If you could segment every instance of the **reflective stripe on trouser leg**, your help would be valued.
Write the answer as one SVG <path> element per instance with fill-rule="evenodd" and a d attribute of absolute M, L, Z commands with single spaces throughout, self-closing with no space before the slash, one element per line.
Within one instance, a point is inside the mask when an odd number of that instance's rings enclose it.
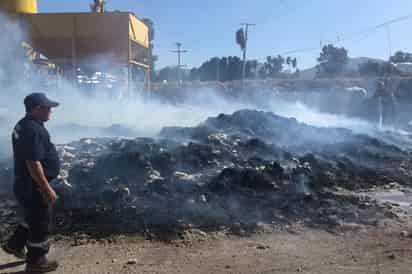
<path fill-rule="evenodd" d="M 48 251 L 50 244 L 49 246 L 49 241 L 47 240 L 39 243 L 35 243 L 28 241 L 27 243 L 27 247 L 30 248 L 37 248 L 45 250 L 46 248 Z"/>
<path fill-rule="evenodd" d="M 23 227 L 23 228 L 28 230 L 29 229 L 29 225 L 25 222 L 21 222 L 20 221 L 19 226 Z"/>
<path fill-rule="evenodd" d="M 49 250 L 48 234 L 48 230 L 49 222 L 39 222 L 30 224 L 29 235 L 27 243 L 27 250 L 28 248 L 27 259 L 29 261 L 36 261 L 43 256 L 47 254 Z"/>

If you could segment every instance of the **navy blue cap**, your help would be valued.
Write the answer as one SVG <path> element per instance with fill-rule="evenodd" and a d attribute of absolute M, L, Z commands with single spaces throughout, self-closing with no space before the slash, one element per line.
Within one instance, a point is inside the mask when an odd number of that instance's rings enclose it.
<path fill-rule="evenodd" d="M 59 103 L 51 100 L 43 93 L 32 93 L 25 97 L 24 101 L 24 105 L 25 105 L 27 111 L 29 111 L 35 108 L 36 107 L 48 107 L 53 108 L 59 106 Z"/>

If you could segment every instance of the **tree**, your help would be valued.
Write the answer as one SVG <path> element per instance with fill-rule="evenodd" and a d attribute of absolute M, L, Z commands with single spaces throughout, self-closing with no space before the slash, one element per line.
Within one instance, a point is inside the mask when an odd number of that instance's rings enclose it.
<path fill-rule="evenodd" d="M 242 51 L 243 55 L 242 74 L 242 81 L 246 76 L 246 56 L 247 38 L 247 28 L 246 26 L 246 31 L 242 28 L 237 31 L 236 34 L 236 41 L 237 43 L 240 47 Z"/>
<path fill-rule="evenodd" d="M 223 58 L 214 57 L 208 60 L 201 64 L 200 68 L 192 68 L 190 75 L 190 80 L 211 81 L 231 81 L 238 80 L 242 79 L 242 74 L 243 62 L 239 57 L 235 56 L 230 56 L 226 57 L 221 57 Z M 256 78 L 257 74 L 257 69 L 259 64 L 257 60 L 251 60 L 246 62 L 246 78 Z"/>
<path fill-rule="evenodd" d="M 246 64 L 246 78 L 249 79 L 255 79 L 258 75 L 257 74 L 258 61 L 256 60 L 248 60 Z"/>
<path fill-rule="evenodd" d="M 217 57 L 215 57 L 203 63 L 199 69 L 199 74 L 200 80 L 205 81 L 213 81 L 218 80 L 216 79 L 220 77 L 218 75 L 220 68 L 217 67 L 220 66 L 220 59 Z"/>
<path fill-rule="evenodd" d="M 360 64 L 358 68 L 358 70 L 361 76 L 367 77 L 376 76 L 380 76 L 381 72 L 381 64 L 377 62 L 372 61 L 368 61 L 368 62 Z"/>
<path fill-rule="evenodd" d="M 317 67 L 317 77 L 335 77 L 339 75 L 343 72 L 344 68 L 348 61 L 348 53 L 345 48 L 341 48 L 335 47 L 331 44 L 323 47 L 322 51 L 319 58 L 316 60 L 320 63 Z"/>
<path fill-rule="evenodd" d="M 158 74 L 158 80 L 161 81 L 177 81 L 178 77 L 178 68 L 176 67 L 169 67 L 169 66 L 161 69 Z"/>
<path fill-rule="evenodd" d="M 242 71 L 243 63 L 241 59 L 237 56 L 230 56 L 227 58 L 226 75 L 226 81 L 230 81 L 243 79 L 242 78 Z"/>
<path fill-rule="evenodd" d="M 263 79 L 276 77 L 283 70 L 283 66 L 285 63 L 285 59 L 281 56 L 279 55 L 275 57 L 268 56 L 266 59 L 266 62 L 264 63 L 259 71 L 259 77 Z"/>
<path fill-rule="evenodd" d="M 189 73 L 189 77 L 190 81 L 195 81 L 200 80 L 199 74 L 199 70 L 196 68 L 192 68 Z"/>
<path fill-rule="evenodd" d="M 105 11 L 105 9 L 106 1 L 102 0 L 94 0 L 94 3 L 90 5 L 90 8 L 92 12 L 99 13 L 104 13 Z"/>
<path fill-rule="evenodd" d="M 191 80 L 210 81 L 233 81 L 242 79 L 243 61 L 237 56 L 229 56 L 225 57 L 214 57 L 202 63 L 199 68 L 192 68 L 189 75 Z M 282 56 L 279 55 L 275 57 L 268 56 L 263 64 L 258 62 L 257 60 L 250 60 L 246 62 L 246 75 L 245 73 L 246 79 L 252 79 L 259 78 L 263 79 L 277 77 L 291 77 L 294 75 L 290 73 L 281 74 L 284 65 L 286 61 Z M 290 57 L 290 65 L 297 69 L 297 60 Z"/>
<path fill-rule="evenodd" d="M 198 70 L 198 76 L 201 81 L 218 81 L 216 80 L 222 81 L 239 80 L 241 77 L 242 63 L 239 57 L 228 56 L 230 57 L 217 58 L 219 57 L 214 57 L 202 63 Z"/>
<path fill-rule="evenodd" d="M 289 55 L 286 59 L 286 63 L 289 67 L 290 66 L 292 62 L 292 59 Z"/>
<path fill-rule="evenodd" d="M 236 42 L 239 46 L 242 51 L 244 51 L 246 48 L 246 39 L 245 34 L 243 28 L 240 28 L 236 33 Z"/>
<path fill-rule="evenodd" d="M 383 62 L 369 61 L 367 62 L 359 65 L 359 66 L 358 70 L 361 76 L 366 77 L 381 77 L 389 75 L 399 75 L 399 71 L 397 69 L 392 63 L 388 62 Z"/>
<path fill-rule="evenodd" d="M 148 33 L 149 43 L 149 62 L 150 69 L 151 79 L 155 79 L 155 64 L 158 60 L 158 56 L 157 56 L 153 54 L 154 48 L 154 44 L 153 42 L 155 38 L 155 34 L 154 23 L 151 19 L 147 18 L 143 18 L 142 21 L 148 28 L 149 34 Z"/>
<path fill-rule="evenodd" d="M 296 69 L 297 67 L 297 59 L 295 58 L 293 58 L 289 56 L 286 59 L 286 63 L 290 69 L 291 68 Z"/>
<path fill-rule="evenodd" d="M 395 63 L 412 63 L 412 53 L 405 52 L 401 51 L 397 51 L 394 55 L 390 57 L 390 62 Z"/>
<path fill-rule="evenodd" d="M 292 67 L 295 69 L 297 69 L 297 60 L 295 57 L 292 61 Z"/>

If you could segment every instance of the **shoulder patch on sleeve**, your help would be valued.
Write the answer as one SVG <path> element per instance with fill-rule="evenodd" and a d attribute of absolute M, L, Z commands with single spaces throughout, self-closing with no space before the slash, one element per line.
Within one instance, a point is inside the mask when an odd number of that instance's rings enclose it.
<path fill-rule="evenodd" d="M 18 140 L 20 137 L 19 131 L 21 130 L 21 126 L 20 125 L 16 125 L 16 126 L 13 131 L 12 135 L 15 140 Z"/>

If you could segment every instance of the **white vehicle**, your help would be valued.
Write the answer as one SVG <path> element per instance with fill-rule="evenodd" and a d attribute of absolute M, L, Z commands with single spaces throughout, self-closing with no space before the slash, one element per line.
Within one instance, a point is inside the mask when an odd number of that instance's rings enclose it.
<path fill-rule="evenodd" d="M 403 74 L 410 75 L 412 75 L 412 63 L 408 62 L 404 62 L 406 63 L 398 63 L 393 65 Z"/>
<path fill-rule="evenodd" d="M 353 95 L 357 95 L 363 97 L 367 97 L 368 93 L 368 91 L 364 88 L 356 86 L 353 87 L 345 88 L 345 92 L 346 90 L 347 92 L 352 94 Z"/>

